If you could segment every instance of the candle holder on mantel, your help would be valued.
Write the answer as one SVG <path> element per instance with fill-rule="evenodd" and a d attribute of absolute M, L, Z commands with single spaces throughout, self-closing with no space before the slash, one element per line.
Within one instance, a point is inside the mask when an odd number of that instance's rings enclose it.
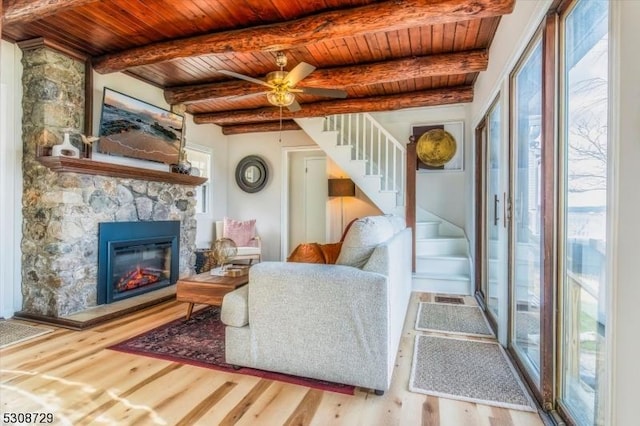
<path fill-rule="evenodd" d="M 185 151 L 181 149 L 180 153 L 179 160 L 177 164 L 171 164 L 171 171 L 175 173 L 185 174 L 189 174 L 192 168 L 191 164 L 187 159 L 187 155 Z"/>

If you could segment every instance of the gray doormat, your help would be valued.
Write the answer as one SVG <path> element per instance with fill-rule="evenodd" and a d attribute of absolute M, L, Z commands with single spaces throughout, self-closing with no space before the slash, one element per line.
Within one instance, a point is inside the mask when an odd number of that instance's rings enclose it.
<path fill-rule="evenodd" d="M 47 333 L 54 331 L 51 329 L 31 326 L 10 321 L 0 320 L 0 349 Z"/>
<path fill-rule="evenodd" d="M 528 411 L 537 411 L 533 402 L 506 356 L 503 349 L 498 343 L 423 335 L 416 336 L 409 388 L 412 392 L 512 409 Z"/>
<path fill-rule="evenodd" d="M 421 302 L 419 305 L 415 328 L 421 331 L 434 331 L 455 334 L 461 334 L 475 336 L 486 336 L 493 337 L 494 335 L 479 307 L 475 306 L 458 305 Z"/>

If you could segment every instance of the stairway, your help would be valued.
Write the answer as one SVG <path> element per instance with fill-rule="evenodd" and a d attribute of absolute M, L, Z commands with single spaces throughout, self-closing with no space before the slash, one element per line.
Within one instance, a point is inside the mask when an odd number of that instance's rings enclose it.
<path fill-rule="evenodd" d="M 370 115 L 365 113 L 328 116 L 324 118 L 309 118 L 295 119 L 297 123 L 354 182 L 384 214 L 396 214 L 404 216 L 404 191 L 406 150 L 404 145 L 399 142 Z"/>
<path fill-rule="evenodd" d="M 406 151 L 405 146 L 399 142 L 371 116 L 365 113 L 335 115 L 323 118 L 307 118 L 295 119 L 297 123 L 354 182 L 383 213 L 404 216 L 405 171 Z M 413 276 L 413 290 L 418 291 L 471 295 L 469 243 L 462 229 L 418 207 L 416 230 L 416 271 Z"/>
<path fill-rule="evenodd" d="M 472 294 L 470 272 L 469 243 L 462 229 L 418 207 L 417 213 L 416 234 L 416 270 L 413 276 L 413 290 L 417 291 L 466 295 Z"/>

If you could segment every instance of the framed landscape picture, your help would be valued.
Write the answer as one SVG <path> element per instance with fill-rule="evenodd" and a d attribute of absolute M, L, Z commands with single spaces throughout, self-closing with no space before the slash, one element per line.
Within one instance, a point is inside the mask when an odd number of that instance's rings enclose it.
<path fill-rule="evenodd" d="M 99 136 L 98 151 L 102 153 L 146 160 L 168 164 L 177 164 L 183 139 L 184 117 L 166 110 L 131 97 L 106 87 L 104 91 Z"/>

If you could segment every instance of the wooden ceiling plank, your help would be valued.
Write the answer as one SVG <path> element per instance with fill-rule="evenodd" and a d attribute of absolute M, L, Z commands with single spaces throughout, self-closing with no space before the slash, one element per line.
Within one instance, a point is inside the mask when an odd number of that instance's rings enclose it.
<path fill-rule="evenodd" d="M 356 36 L 352 38 L 355 40 L 355 41 L 359 49 L 362 53 L 367 58 L 367 62 L 374 61 L 373 54 L 367 41 L 366 37 L 362 36 Z"/>
<path fill-rule="evenodd" d="M 450 52 L 454 51 L 454 39 L 457 23 L 447 24 L 443 25 L 443 52 Z"/>
<path fill-rule="evenodd" d="M 345 39 L 337 39 L 332 42 L 335 47 L 336 51 L 336 55 L 341 57 L 341 64 L 354 64 L 359 62 L 356 59 L 352 54 L 346 43 Z"/>
<path fill-rule="evenodd" d="M 376 61 L 380 61 L 384 60 L 378 41 L 374 34 L 365 34 L 364 36 L 366 40 L 372 59 Z"/>
<path fill-rule="evenodd" d="M 41 20 L 55 14 L 96 2 L 97 0 L 14 0 L 4 7 L 2 18 L 2 25 L 7 26 L 19 24 L 24 24 L 35 21 Z"/>
<path fill-rule="evenodd" d="M 257 1 L 247 0 L 241 0 L 245 7 L 253 13 L 257 21 L 266 22 L 272 22 L 276 20 L 280 15 L 278 10 L 278 6 L 272 1 L 268 0 Z M 237 5 L 239 1 L 235 0 L 232 4 Z M 211 0 L 203 0 L 207 1 L 211 2 Z"/>
<path fill-rule="evenodd" d="M 396 36 L 395 40 L 390 37 L 389 38 L 390 43 L 395 56 L 399 56 L 404 57 L 413 55 L 412 50 L 410 36 L 410 29 L 403 29 L 394 32 Z M 397 41 L 398 45 L 398 49 L 397 53 L 394 49 L 397 48 L 391 43 Z"/>
<path fill-rule="evenodd" d="M 421 53 L 424 55 L 433 54 L 433 26 L 421 27 L 421 43 L 422 49 Z"/>
<path fill-rule="evenodd" d="M 488 55 L 486 50 L 473 50 L 448 54 L 418 57 L 412 57 L 374 63 L 316 70 L 304 80 L 304 86 L 315 87 L 349 87 L 357 85 L 373 85 L 382 83 L 407 79 L 450 74 L 461 74 L 486 70 L 488 63 Z M 235 96 L 241 93 L 259 92 L 263 88 L 241 81 L 231 80 L 217 83 L 167 88 L 164 93 L 166 101 L 171 104 L 196 102 L 212 98 Z"/>
<path fill-rule="evenodd" d="M 478 45 L 485 47 L 489 46 L 492 40 L 499 22 L 499 18 L 487 18 L 481 20 L 480 30 L 479 31 L 477 41 Z"/>
<path fill-rule="evenodd" d="M 445 51 L 444 46 L 444 25 L 434 25 L 432 33 L 432 54 L 440 54 Z"/>
<path fill-rule="evenodd" d="M 419 56 L 423 54 L 422 51 L 422 44 L 421 29 L 417 27 L 409 29 L 409 43 L 411 47 L 411 55 L 415 56 Z"/>
<path fill-rule="evenodd" d="M 480 28 L 481 20 L 470 20 L 469 23 L 463 44 L 462 49 L 476 48 L 477 40 Z"/>
<path fill-rule="evenodd" d="M 346 48 L 348 49 L 350 54 L 354 61 L 354 63 L 359 63 L 365 61 L 368 57 L 361 49 L 359 45 L 354 37 L 346 37 L 344 40 Z"/>
<path fill-rule="evenodd" d="M 392 58 L 392 53 L 387 36 L 386 32 L 381 33 L 375 33 L 374 35 L 378 43 L 378 46 L 380 50 L 382 60 L 387 60 Z"/>
<path fill-rule="evenodd" d="M 78 17 L 72 28 L 76 28 L 82 31 L 86 31 L 87 25 L 86 21 L 89 16 L 94 21 L 93 26 L 107 30 L 110 34 L 108 40 L 111 45 L 101 46 L 105 49 L 119 49 L 125 46 L 146 44 L 158 39 L 169 39 L 179 33 L 179 28 L 174 28 L 170 31 L 171 25 L 156 16 L 154 9 L 147 9 L 147 5 L 131 2 L 131 4 L 123 4 L 117 2 L 104 2 L 72 11 Z M 80 26 L 78 22 L 84 23 Z M 62 23 L 58 25 L 65 26 Z"/>
<path fill-rule="evenodd" d="M 278 11 L 280 18 L 285 20 L 295 18 L 309 12 L 302 6 L 300 1 L 292 0 L 286 0 L 282 2 L 278 1 L 270 0 L 273 8 Z M 310 10 L 322 10 L 328 8 L 324 2 L 313 2 L 308 0 L 304 2 L 306 6 L 310 8 Z M 260 0 L 256 3 L 264 2 L 266 0 Z"/>
<path fill-rule="evenodd" d="M 406 57 L 411 55 L 410 48 L 405 49 L 401 44 L 399 36 L 399 31 L 392 31 L 386 33 L 386 37 L 390 52 L 390 56 L 396 57 L 400 56 L 401 57 Z"/>
<path fill-rule="evenodd" d="M 302 105 L 302 109 L 296 112 L 283 111 L 283 118 L 287 119 L 309 117 L 316 117 L 354 112 L 390 111 L 407 108 L 454 104 L 459 103 L 470 103 L 473 99 L 473 88 L 469 86 L 458 87 L 410 93 L 403 93 L 395 95 L 356 99 L 347 99 L 310 103 Z M 269 107 L 257 109 L 234 111 L 226 111 L 218 113 L 204 114 L 194 114 L 194 123 L 199 124 L 214 123 L 222 126 L 252 122 L 273 121 L 279 119 L 280 113 L 278 108 Z"/>
<path fill-rule="evenodd" d="M 344 36 L 394 30 L 433 23 L 440 24 L 478 17 L 501 15 L 512 11 L 516 0 L 478 0 L 463 6 L 458 0 L 444 0 L 437 2 L 430 0 L 405 0 L 401 2 L 390 0 L 347 10 L 337 10 L 320 13 L 291 21 L 179 39 L 156 43 L 102 56 L 94 59 L 94 68 L 101 73 L 114 72 L 137 66 L 191 56 L 206 54 L 224 54 L 232 51 L 243 52 L 290 49 L 322 40 L 340 38 Z"/>
<path fill-rule="evenodd" d="M 466 38 L 467 34 L 470 30 L 469 27 L 470 21 L 461 22 L 456 24 L 455 28 L 455 32 L 453 38 L 453 51 L 459 51 L 464 50 L 464 45 Z"/>

